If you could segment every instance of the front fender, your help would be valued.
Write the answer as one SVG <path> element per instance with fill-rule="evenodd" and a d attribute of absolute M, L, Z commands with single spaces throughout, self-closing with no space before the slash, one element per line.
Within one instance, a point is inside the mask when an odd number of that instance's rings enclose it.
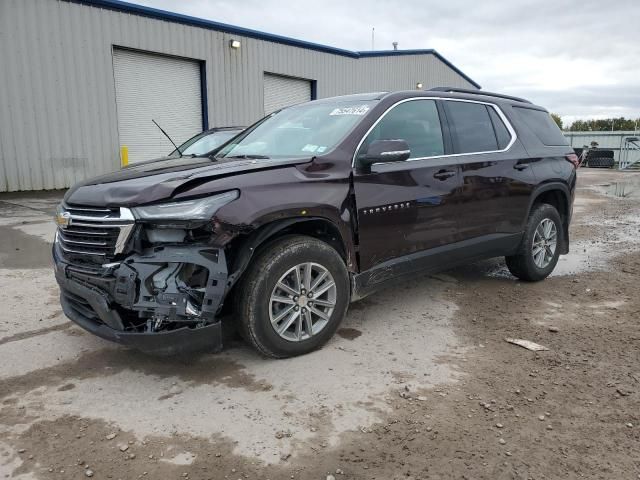
<path fill-rule="evenodd" d="M 214 184 L 205 183 L 183 194 L 191 197 L 209 195 L 228 189 L 237 189 L 240 193 L 239 197 L 217 211 L 214 220 L 217 232 L 222 232 L 217 241 L 218 245 L 238 249 L 231 255 L 235 258 L 242 257 L 238 264 L 230 266 L 232 275 L 238 273 L 229 281 L 234 282 L 248 263 L 254 249 L 268 238 L 297 223 L 313 220 L 327 222 L 332 226 L 343 245 L 348 269 L 353 271 L 357 269 L 354 245 L 355 219 L 351 185 L 351 169 L 349 164 L 328 157 L 302 164 L 285 166 L 216 180 Z"/>
<path fill-rule="evenodd" d="M 256 251 L 259 247 L 285 230 L 297 227 L 303 227 L 307 224 L 318 223 L 318 222 L 331 227 L 331 231 L 337 234 L 344 251 L 346 264 L 349 271 L 356 271 L 355 253 L 352 239 L 350 232 L 340 228 L 336 223 L 326 218 L 311 216 L 306 216 L 302 217 L 298 216 L 276 220 L 269 223 L 248 234 L 246 238 L 238 245 L 238 249 L 235 253 L 235 259 L 230 269 L 232 273 L 228 276 L 227 289 L 230 289 L 237 281 L 247 268 Z"/>

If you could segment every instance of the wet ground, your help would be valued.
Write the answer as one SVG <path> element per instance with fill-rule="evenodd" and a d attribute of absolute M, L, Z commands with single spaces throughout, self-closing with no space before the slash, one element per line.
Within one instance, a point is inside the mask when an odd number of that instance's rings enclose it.
<path fill-rule="evenodd" d="M 572 252 L 562 259 L 552 277 L 538 284 L 515 282 L 500 260 L 485 261 L 408 283 L 354 304 L 336 337 L 322 350 L 300 358 L 275 361 L 262 358 L 239 341 L 231 342 L 221 354 L 179 359 L 154 359 L 107 343 L 70 324 L 60 310 L 48 253 L 54 230 L 51 219 L 59 194 L 0 196 L 0 288 L 4 307 L 0 319 L 0 477 L 28 479 L 59 478 L 256 478 L 383 478 L 640 478 L 640 350 L 638 284 L 640 276 L 640 175 L 582 168 L 572 230 Z M 543 344 L 551 350 L 536 354 L 503 341 L 505 337 L 523 338 Z"/>

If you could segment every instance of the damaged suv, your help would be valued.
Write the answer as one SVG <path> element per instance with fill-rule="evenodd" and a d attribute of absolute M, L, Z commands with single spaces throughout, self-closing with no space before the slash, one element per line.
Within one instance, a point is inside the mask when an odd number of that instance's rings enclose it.
<path fill-rule="evenodd" d="M 560 254 L 567 253 L 576 175 L 577 158 L 546 110 L 522 99 L 480 91 L 441 88 L 425 91 L 363 94 L 324 99 L 279 110 L 248 128 L 211 156 L 166 159 L 138 165 L 78 184 L 68 191 L 56 215 L 58 227 L 52 252 L 64 313 L 77 324 L 100 337 L 150 352 L 168 354 L 191 350 L 219 350 L 222 345 L 222 317 L 235 324 L 245 339 L 265 356 L 286 357 L 310 352 L 329 340 L 338 327 L 350 303 L 400 279 L 482 259 L 504 255 L 509 270 L 521 280 L 538 281 L 551 274 Z"/>

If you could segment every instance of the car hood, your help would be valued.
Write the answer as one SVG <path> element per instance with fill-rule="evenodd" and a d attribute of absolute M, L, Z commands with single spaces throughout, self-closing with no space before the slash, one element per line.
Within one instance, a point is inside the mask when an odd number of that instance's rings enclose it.
<path fill-rule="evenodd" d="M 234 159 L 213 161 L 208 158 L 166 158 L 133 165 L 111 173 L 80 182 L 68 190 L 63 201 L 70 205 L 109 207 L 130 207 L 170 199 L 175 193 L 183 193 L 193 187 L 225 177 L 238 176 L 238 188 L 242 187 L 241 176 L 245 173 L 282 168 L 310 162 L 312 158 L 304 158 L 272 160 Z"/>

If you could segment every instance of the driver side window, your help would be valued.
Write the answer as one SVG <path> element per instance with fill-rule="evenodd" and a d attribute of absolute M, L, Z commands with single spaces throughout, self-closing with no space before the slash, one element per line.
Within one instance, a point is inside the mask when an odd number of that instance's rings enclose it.
<path fill-rule="evenodd" d="M 444 145 L 440 121 L 435 101 L 417 99 L 404 102 L 396 106 L 385 115 L 369 134 L 361 146 L 357 156 L 359 158 L 366 153 L 371 142 L 378 140 L 405 140 L 408 144 L 411 152 L 410 159 L 444 155 Z"/>

